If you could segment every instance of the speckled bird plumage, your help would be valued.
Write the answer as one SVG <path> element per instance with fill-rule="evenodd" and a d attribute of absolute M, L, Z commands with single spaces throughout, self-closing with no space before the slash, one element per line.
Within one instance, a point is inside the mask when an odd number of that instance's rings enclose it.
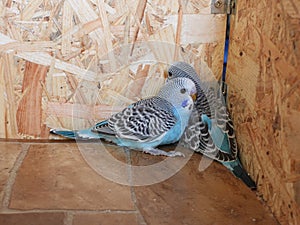
<path fill-rule="evenodd" d="M 236 176 L 244 181 L 250 188 L 255 189 L 256 187 L 254 182 L 243 168 L 238 156 L 238 149 L 233 124 L 222 98 L 219 98 L 215 92 L 215 87 L 212 87 L 211 83 L 202 81 L 192 66 L 184 62 L 174 62 L 168 70 L 168 77 L 167 82 L 168 82 L 179 77 L 183 77 L 191 79 L 195 84 L 197 91 L 197 98 L 194 105 L 194 109 L 188 126 L 181 140 L 181 144 L 197 152 L 199 152 L 221 163 L 225 166 Z"/>
<path fill-rule="evenodd" d="M 130 105 L 120 112 L 113 115 L 108 119 L 100 122 L 91 128 L 85 130 L 67 131 L 51 130 L 51 133 L 57 134 L 68 138 L 89 139 L 104 139 L 120 146 L 127 147 L 131 149 L 139 149 L 154 155 L 179 156 L 183 154 L 176 152 L 165 152 L 156 148 L 158 145 L 169 144 L 176 142 L 180 139 L 188 123 L 193 107 L 193 100 L 191 96 L 197 92 L 194 84 L 191 80 L 184 78 L 179 78 L 163 86 L 157 95 L 148 99 L 144 99 Z"/>

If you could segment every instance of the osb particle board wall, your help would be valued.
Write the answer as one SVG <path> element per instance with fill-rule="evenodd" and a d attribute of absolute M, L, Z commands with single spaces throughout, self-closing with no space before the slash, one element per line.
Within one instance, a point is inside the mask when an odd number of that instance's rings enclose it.
<path fill-rule="evenodd" d="M 41 0 L 19 1 L 2 0 L 0 6 L 0 138 L 49 138 L 49 127 L 79 128 L 88 127 L 97 120 L 104 118 L 128 104 L 140 98 L 155 94 L 157 90 L 163 83 L 163 72 L 169 62 L 176 60 L 183 60 L 195 64 L 197 70 L 207 72 L 212 71 L 216 76 L 220 76 L 222 69 L 222 65 L 225 25 L 225 16 L 210 14 L 210 0 L 147 0 L 64 0 Z M 149 59 L 159 62 L 149 64 Z M 135 65 L 136 60 L 141 63 Z"/>
<path fill-rule="evenodd" d="M 300 215 L 299 211 L 300 199 L 300 75 L 300 2 L 295 0 L 279 1 L 256 0 L 254 1 L 238 1 L 236 15 L 232 17 L 231 23 L 232 27 L 230 38 L 231 40 L 228 61 L 228 73 L 227 78 L 230 89 L 230 106 L 237 133 L 238 142 L 243 153 L 243 162 L 247 162 L 246 166 L 248 170 L 258 183 L 258 191 L 282 224 L 300 224 Z"/>

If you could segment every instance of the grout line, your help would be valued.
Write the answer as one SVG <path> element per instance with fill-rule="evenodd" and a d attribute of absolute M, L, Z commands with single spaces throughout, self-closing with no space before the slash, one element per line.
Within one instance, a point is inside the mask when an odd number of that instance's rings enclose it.
<path fill-rule="evenodd" d="M 15 209 L 7 209 L 7 210 L 0 212 L 1 213 L 12 214 L 16 214 L 23 213 L 21 214 L 40 213 L 64 213 L 72 215 L 79 214 L 137 214 L 137 211 L 135 210 L 86 210 L 66 209 L 41 209 L 27 210 L 21 209 L 23 210 Z"/>
<path fill-rule="evenodd" d="M 65 212 L 64 225 L 72 225 L 73 223 L 74 214 L 76 213 L 73 212 Z"/>
<path fill-rule="evenodd" d="M 2 209 L 1 211 L 9 208 L 9 205 L 11 197 L 13 186 L 14 185 L 17 174 L 17 173 L 23 162 L 23 161 L 29 150 L 30 146 L 29 144 L 22 144 L 22 148 L 21 152 L 17 158 L 12 169 L 10 173 L 6 184 L 4 189 L 4 193 L 2 205 Z"/>
<path fill-rule="evenodd" d="M 137 200 L 134 188 L 133 184 L 132 186 L 131 184 L 130 189 L 131 196 L 135 209 L 136 209 L 138 224 L 141 225 L 147 225 L 147 224 L 144 218 L 137 205 Z M 132 165 L 131 156 L 131 150 L 127 148 L 124 148 L 127 160 L 127 164 L 130 165 Z M 132 181 L 132 175 L 130 167 L 129 166 L 129 170 L 128 170 L 130 182 Z"/>
<path fill-rule="evenodd" d="M 141 225 L 147 225 L 147 224 L 144 218 L 137 205 L 137 200 L 136 195 L 134 189 L 134 188 L 132 185 L 130 188 L 131 194 L 135 209 L 136 209 L 137 215 L 138 224 Z"/>

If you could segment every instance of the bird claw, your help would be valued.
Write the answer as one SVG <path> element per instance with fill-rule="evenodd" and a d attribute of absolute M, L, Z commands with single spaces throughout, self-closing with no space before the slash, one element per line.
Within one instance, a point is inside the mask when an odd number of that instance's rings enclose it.
<path fill-rule="evenodd" d="M 143 149 L 143 152 L 153 155 L 157 155 L 155 156 L 160 155 L 170 157 L 184 157 L 186 156 L 182 153 L 177 151 L 171 151 L 167 152 L 159 149 Z"/>
<path fill-rule="evenodd" d="M 185 156 L 182 152 L 174 151 L 169 151 L 171 152 L 167 152 L 167 153 L 169 157 L 177 157 L 175 156 L 181 157 L 185 157 Z"/>

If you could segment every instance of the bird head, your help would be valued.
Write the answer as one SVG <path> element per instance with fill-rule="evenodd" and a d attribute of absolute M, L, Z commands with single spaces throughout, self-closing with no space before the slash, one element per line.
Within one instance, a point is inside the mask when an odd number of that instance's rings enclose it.
<path fill-rule="evenodd" d="M 192 104 L 193 107 L 193 103 L 196 98 L 196 93 L 197 95 L 196 88 L 194 82 L 189 79 L 181 77 L 182 78 L 179 78 L 173 79 L 166 83 L 161 89 L 158 94 L 158 96 L 165 99 L 170 102 L 173 106 L 178 107 L 186 108 L 188 105 L 190 109 Z"/>
<path fill-rule="evenodd" d="M 199 92 L 198 89 L 200 89 L 200 83 L 201 83 L 200 79 L 198 75 L 192 66 L 185 62 L 179 61 L 181 62 L 175 62 L 171 64 L 167 71 L 165 71 L 164 75 L 166 79 L 166 82 L 168 82 L 173 79 L 178 78 L 187 78 L 193 81 L 196 87 L 197 91 L 198 92 Z"/>

